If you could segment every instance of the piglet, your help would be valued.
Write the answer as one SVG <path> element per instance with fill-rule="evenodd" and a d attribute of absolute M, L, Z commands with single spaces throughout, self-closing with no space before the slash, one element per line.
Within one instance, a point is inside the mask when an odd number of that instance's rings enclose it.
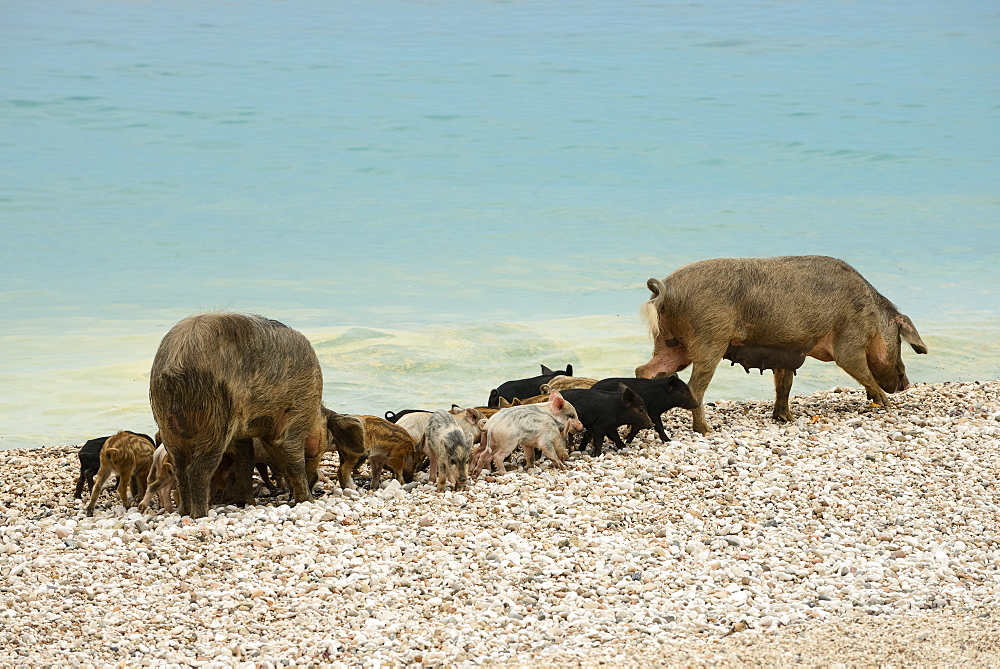
<path fill-rule="evenodd" d="M 654 424 L 648 415 L 646 405 L 638 394 L 623 384 L 619 384 L 616 390 L 597 390 L 590 388 L 567 389 L 562 391 L 565 398 L 573 403 L 586 430 L 582 439 L 581 448 L 586 448 L 588 441 L 593 440 L 593 456 L 601 455 L 605 438 L 610 438 L 618 449 L 626 447 L 617 430 L 620 425 L 629 425 L 633 431 L 652 428 Z"/>
<path fill-rule="evenodd" d="M 541 450 L 558 468 L 565 468 L 564 460 L 569 456 L 566 446 L 569 436 L 584 430 L 574 407 L 557 391 L 552 391 L 548 403 L 517 406 L 500 411 L 485 423 L 485 435 L 473 458 L 472 473 L 477 476 L 488 461 L 493 460 L 499 474 L 506 474 L 503 461 L 518 445 L 524 449 L 526 465 L 530 469 L 534 463 L 535 450 Z"/>
<path fill-rule="evenodd" d="M 124 431 L 109 437 L 100 452 L 100 467 L 86 509 L 87 516 L 92 516 L 99 496 L 107 479 L 113 474 L 117 474 L 119 479 L 117 490 L 121 503 L 127 508 L 130 504 L 130 488 L 133 497 L 140 498 L 145 494 L 147 476 L 152 463 L 152 458 L 155 448 L 152 440 L 147 436 Z"/>
<path fill-rule="evenodd" d="M 672 408 L 696 409 L 699 404 L 685 382 L 674 374 L 650 379 L 624 377 L 604 379 L 595 384 L 591 389 L 609 391 L 618 390 L 621 384 L 631 388 L 643 401 L 658 436 L 664 443 L 669 440 L 662 421 L 662 414 Z M 624 443 L 630 443 L 641 429 L 634 424 Z"/>
<path fill-rule="evenodd" d="M 473 440 L 471 434 L 464 431 L 453 414 L 442 410 L 431 414 L 421 443 L 423 450 L 430 462 L 430 480 L 437 480 L 437 492 L 443 492 L 449 482 L 454 490 L 460 490 L 465 487 L 468 477 L 468 470 L 472 453 Z M 461 419 L 465 422 L 464 412 Z"/>
<path fill-rule="evenodd" d="M 384 467 L 389 467 L 400 484 L 412 482 L 414 473 L 423 458 L 423 452 L 418 453 L 415 443 L 405 428 L 379 417 L 368 415 L 359 416 L 362 422 L 364 433 L 364 448 L 371 470 L 370 490 L 374 491 L 379 489 L 381 475 Z"/>

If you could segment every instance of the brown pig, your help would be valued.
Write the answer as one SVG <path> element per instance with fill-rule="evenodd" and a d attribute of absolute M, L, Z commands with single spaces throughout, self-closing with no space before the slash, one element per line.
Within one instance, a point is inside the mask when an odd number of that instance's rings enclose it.
<path fill-rule="evenodd" d="M 554 377 L 540 387 L 543 394 L 547 394 L 554 390 L 579 389 L 588 389 L 598 382 L 597 379 L 559 375 Z"/>
<path fill-rule="evenodd" d="M 371 468 L 371 478 L 370 487 L 372 491 L 378 490 L 383 468 L 387 466 L 391 469 L 395 477 L 401 484 L 412 482 L 414 473 L 423 460 L 423 454 L 417 452 L 417 446 L 405 428 L 379 417 L 368 415 L 359 416 L 363 424 L 365 453 Z"/>
<path fill-rule="evenodd" d="M 540 404 L 550 401 L 549 392 L 546 393 L 522 399 L 515 397 L 509 403 L 502 399 L 500 401 L 500 408 L 507 408 L 515 406 L 520 406 L 532 404 Z"/>
<path fill-rule="evenodd" d="M 352 473 L 356 467 L 365 457 L 365 438 L 363 422 L 358 417 L 335 412 L 323 406 L 323 413 L 327 427 L 327 451 L 336 450 L 339 456 L 338 477 L 339 486 L 343 489 L 357 489 L 352 478 Z"/>
<path fill-rule="evenodd" d="M 180 497 L 180 513 L 198 518 L 208 514 L 210 480 L 226 453 L 233 458 L 231 494 L 239 504 L 253 503 L 252 474 L 254 465 L 253 438 L 259 438 L 271 459 L 287 477 L 296 503 L 311 500 L 310 479 L 316 472 L 327 434 L 321 413 L 322 373 L 313 348 L 302 334 L 276 321 L 259 316 L 230 313 L 211 313 L 184 318 L 165 335 L 155 356 L 150 377 L 150 403 L 164 444 L 174 463 Z"/>
<path fill-rule="evenodd" d="M 681 267 L 663 280 L 652 278 L 646 283 L 653 295 L 642 307 L 654 341 L 653 358 L 635 371 L 637 377 L 650 378 L 694 365 L 688 385 L 699 406 L 693 410 L 693 429 L 706 434 L 710 429 L 705 419 L 703 397 L 718 364 L 723 358 L 749 360 L 754 367 L 773 368 L 776 396 L 773 417 L 784 422 L 794 419 L 787 405 L 799 353 L 823 361 L 834 361 L 866 389 L 869 399 L 884 407 L 888 402 L 886 393 L 902 390 L 909 385 L 901 355 L 901 339 L 920 354 L 928 351 L 912 322 L 845 261 L 823 256 L 787 256 L 768 258 L 724 258 L 700 261 Z M 752 347 L 750 353 L 741 357 L 740 347 Z"/>
<path fill-rule="evenodd" d="M 100 465 L 86 510 L 87 516 L 92 516 L 98 499 L 108 478 L 113 474 L 117 474 L 119 478 L 117 490 L 121 503 L 126 507 L 130 506 L 129 490 L 136 499 L 145 495 L 147 478 L 152 462 L 155 449 L 152 441 L 147 436 L 124 431 L 108 437 L 100 453 Z"/>

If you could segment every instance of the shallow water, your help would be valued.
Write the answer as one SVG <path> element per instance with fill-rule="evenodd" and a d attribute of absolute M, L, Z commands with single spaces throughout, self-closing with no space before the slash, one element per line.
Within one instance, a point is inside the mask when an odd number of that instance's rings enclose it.
<path fill-rule="evenodd" d="M 147 399 L 148 369 L 158 341 L 174 322 L 191 313 L 222 308 L 263 313 L 310 334 L 324 366 L 327 402 L 339 411 L 380 413 L 405 407 L 481 403 L 502 380 L 535 374 L 539 364 L 573 363 L 580 376 L 626 375 L 651 352 L 636 310 L 647 295 L 645 281 L 693 260 L 726 255 L 825 254 L 845 258 L 915 321 L 932 354 L 905 358 L 913 382 L 1000 378 L 1000 267 L 997 182 L 1000 153 L 997 63 L 1000 15 L 990 3 L 884 2 L 873 8 L 847 2 L 661 3 L 433 3 L 60 3 L 58 9 L 15 0 L 0 12 L 0 399 L 0 449 L 74 442 L 122 428 L 153 430 Z M 707 399 L 771 397 L 771 380 L 721 366 Z M 795 394 L 854 382 L 834 366 L 809 360 L 796 378 Z"/>

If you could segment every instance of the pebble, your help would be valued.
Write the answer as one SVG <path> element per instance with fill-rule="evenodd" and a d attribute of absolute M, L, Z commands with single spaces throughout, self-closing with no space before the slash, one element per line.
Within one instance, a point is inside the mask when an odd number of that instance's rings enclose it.
<path fill-rule="evenodd" d="M 73 500 L 78 446 L 3 452 L 6 468 L 0 495 L 0 664 L 188 664 L 210 666 L 478 664 L 535 661 L 558 655 L 599 660 L 611 647 L 653 651 L 665 644 L 803 629 L 860 614 L 903 620 L 917 612 L 941 607 L 974 611 L 1000 604 L 1000 382 L 918 385 L 896 395 L 887 411 L 867 407 L 861 390 L 843 388 L 793 399 L 794 424 L 771 422 L 769 402 L 716 402 L 707 414 L 716 431 L 704 436 L 690 432 L 690 412 L 675 410 L 665 415 L 670 441 L 662 444 L 650 430 L 624 451 L 571 459 L 568 469 L 512 467 L 506 476 L 485 476 L 460 492 L 437 493 L 424 472 L 405 487 L 392 480 L 377 490 L 329 490 L 315 501 L 295 506 L 220 507 L 198 520 L 157 511 L 146 516 L 119 506 L 108 489 L 90 519 L 83 514 L 87 500 Z M 335 481 L 336 456 L 323 467 Z"/>

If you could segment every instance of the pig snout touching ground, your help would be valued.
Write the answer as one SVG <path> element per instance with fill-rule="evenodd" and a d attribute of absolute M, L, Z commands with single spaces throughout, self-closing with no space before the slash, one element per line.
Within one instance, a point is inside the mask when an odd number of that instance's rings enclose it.
<path fill-rule="evenodd" d="M 552 378 L 541 386 L 541 392 L 546 395 L 555 390 L 563 391 L 569 389 L 586 389 L 591 387 L 599 380 L 582 377 L 578 377 L 558 375 Z M 525 404 L 530 402 L 521 402 Z"/>
<path fill-rule="evenodd" d="M 532 468 L 536 450 L 541 450 L 558 468 L 565 468 L 565 461 L 568 457 L 567 443 L 570 435 L 583 431 L 583 427 L 572 404 L 566 401 L 557 390 L 550 395 L 550 402 L 543 404 L 523 405 L 502 410 L 495 414 L 485 423 L 484 436 L 473 457 L 472 476 L 476 476 L 491 459 L 501 475 L 506 473 L 503 460 L 519 446 L 523 448 L 527 467 Z"/>
<path fill-rule="evenodd" d="M 629 378 L 628 377 L 603 379 L 593 386 L 591 390 L 613 391 L 623 385 L 629 388 L 637 394 L 645 406 L 647 414 L 659 438 L 664 442 L 669 440 L 662 421 L 662 414 L 672 408 L 679 408 L 691 410 L 697 408 L 698 404 L 687 384 L 675 374 L 651 379 Z M 644 428 L 632 423 L 632 427 L 625 439 L 625 444 L 630 444 L 640 430 Z"/>
<path fill-rule="evenodd" d="M 165 447 L 161 444 L 155 449 L 147 479 L 147 485 L 145 494 L 137 507 L 139 513 L 145 513 L 154 497 L 158 496 L 160 505 L 168 514 L 173 512 L 172 494 L 176 484 L 173 467 Z"/>
<path fill-rule="evenodd" d="M 585 430 L 581 443 L 581 448 L 586 448 L 588 441 L 593 441 L 592 455 L 597 456 L 602 453 L 604 439 L 611 439 L 618 449 L 626 447 L 618 431 L 618 426 L 627 425 L 634 431 L 652 428 L 653 423 L 648 414 L 646 406 L 641 397 L 622 382 L 615 390 L 569 389 L 562 391 L 563 396 L 576 408 Z"/>
<path fill-rule="evenodd" d="M 471 434 L 466 432 L 456 421 L 454 415 L 446 411 L 437 411 L 430 416 L 422 441 L 424 452 L 430 461 L 430 481 L 436 480 L 438 492 L 443 492 L 449 482 L 454 490 L 461 490 L 467 485 L 468 471 L 472 453 L 473 441 Z M 462 421 L 466 420 L 463 413 Z"/>
<path fill-rule="evenodd" d="M 572 365 L 568 364 L 564 370 L 552 370 L 544 365 L 541 366 L 541 375 L 534 377 L 509 381 L 505 382 L 492 391 L 486 406 L 493 408 L 499 408 L 501 399 L 511 402 L 516 397 L 524 398 L 540 394 L 542 384 L 546 383 L 556 376 L 566 376 L 571 377 L 573 373 Z"/>
<path fill-rule="evenodd" d="M 93 490 L 94 478 L 100 467 L 100 453 L 109 436 L 87 440 L 83 445 L 78 454 L 80 465 L 80 472 L 76 484 L 74 495 L 76 499 L 81 499 L 84 485 L 87 484 L 88 494 L 92 494 Z"/>
<path fill-rule="evenodd" d="M 901 353 L 901 340 L 921 355 L 928 350 L 910 319 L 900 312 L 851 266 L 841 260 L 823 256 L 786 256 L 770 258 L 722 258 L 695 262 L 678 269 L 664 279 L 651 278 L 647 283 L 652 297 L 641 307 L 654 341 L 652 360 L 636 369 L 636 377 L 652 378 L 661 373 L 671 374 L 691 364 L 690 389 L 699 406 L 693 410 L 693 429 L 703 433 L 710 431 L 702 401 L 719 362 L 734 348 L 749 347 L 749 367 L 774 369 L 775 401 L 773 418 L 780 421 L 793 420 L 788 404 L 797 354 L 835 363 L 864 387 L 869 398 L 879 406 L 888 406 L 887 394 L 905 389 L 909 385 Z M 779 360 L 774 351 L 785 351 L 793 356 Z"/>
<path fill-rule="evenodd" d="M 365 457 L 365 443 L 364 424 L 358 417 L 335 412 L 323 406 L 323 414 L 327 424 L 328 449 L 337 451 L 339 457 L 338 474 L 338 483 L 342 489 L 357 489 L 351 476 L 355 469 Z"/>
<path fill-rule="evenodd" d="M 157 351 L 150 374 L 150 403 L 162 439 L 173 462 L 180 495 L 180 513 L 199 518 L 208 514 L 211 481 L 224 455 L 233 457 L 230 494 L 238 504 L 253 504 L 253 438 L 260 439 L 270 458 L 287 477 L 296 503 L 311 500 L 310 473 L 316 471 L 326 437 L 321 411 L 322 372 L 313 348 L 303 335 L 281 323 L 260 316 L 229 313 L 210 313 L 183 319 L 165 335 Z"/>
<path fill-rule="evenodd" d="M 379 489 L 383 467 L 389 467 L 400 484 L 412 483 L 414 473 L 423 460 L 423 453 L 417 451 L 417 446 L 405 428 L 377 416 L 365 415 L 359 417 L 363 423 L 365 452 L 371 469 L 370 489 L 374 491 Z"/>
<path fill-rule="evenodd" d="M 155 450 L 152 439 L 143 435 L 123 431 L 109 437 L 100 452 L 100 465 L 86 510 L 87 516 L 92 516 L 98 499 L 108 478 L 115 473 L 119 478 L 117 490 L 121 502 L 126 508 L 130 506 L 130 492 L 133 497 L 140 498 L 145 495 L 147 479 Z"/>

